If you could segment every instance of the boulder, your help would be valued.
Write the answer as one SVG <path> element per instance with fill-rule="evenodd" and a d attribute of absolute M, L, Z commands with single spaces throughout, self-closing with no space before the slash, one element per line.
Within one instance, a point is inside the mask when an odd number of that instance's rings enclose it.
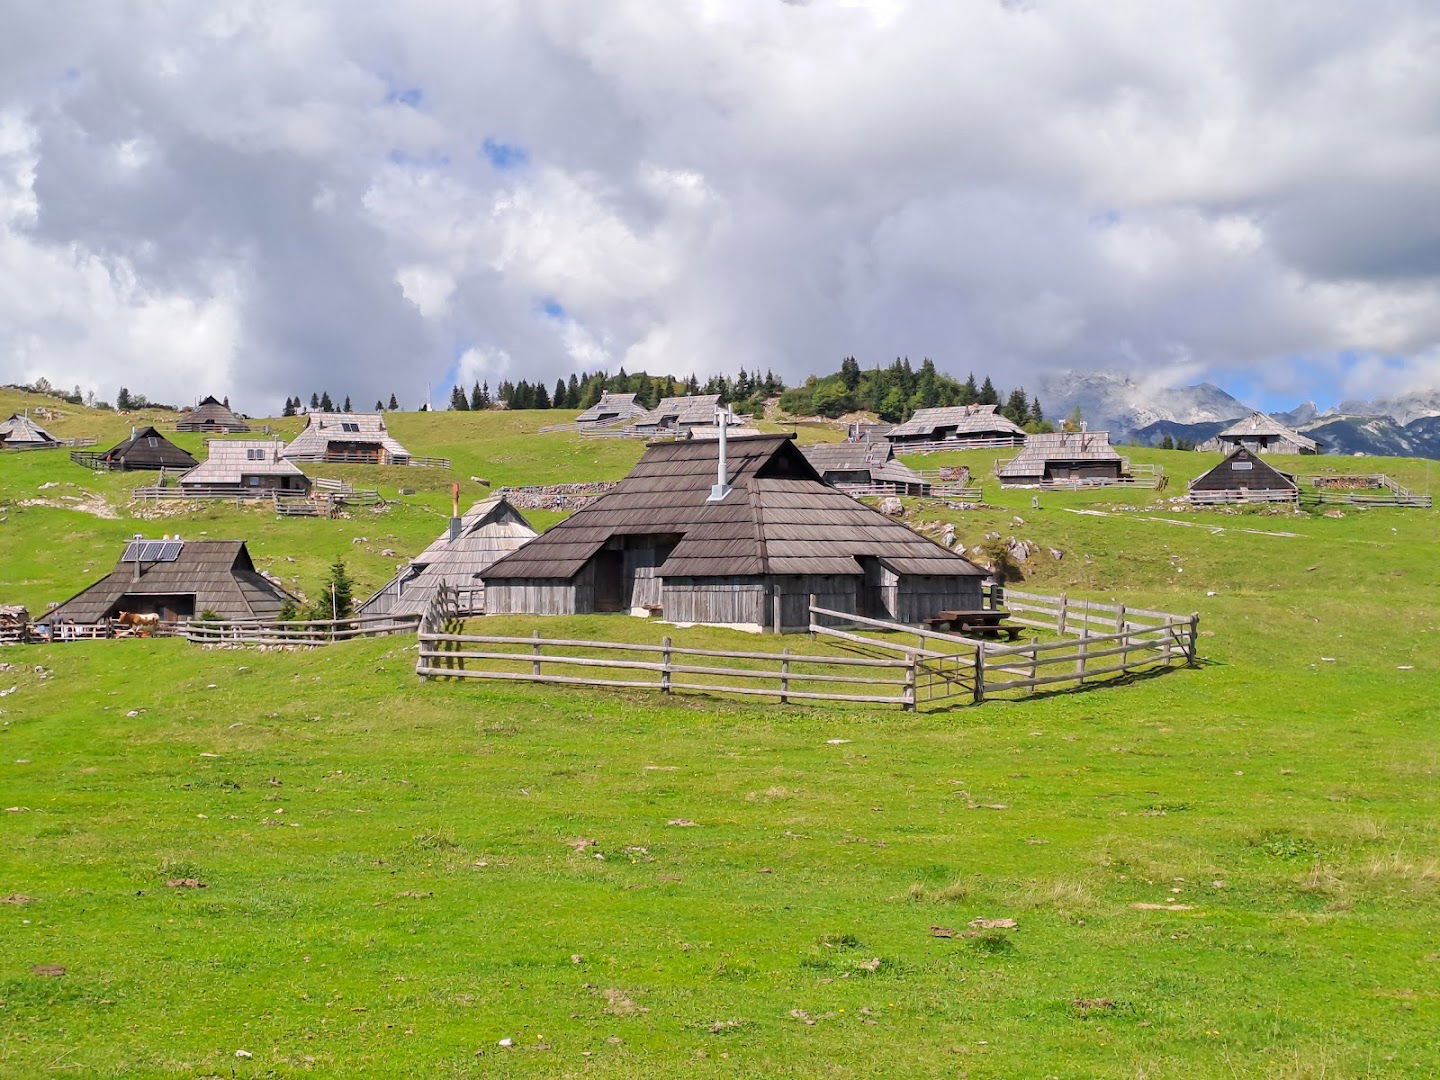
<path fill-rule="evenodd" d="M 904 509 L 901 501 L 898 497 L 888 496 L 881 500 L 879 507 L 879 511 L 888 516 L 899 516 L 903 514 Z"/>

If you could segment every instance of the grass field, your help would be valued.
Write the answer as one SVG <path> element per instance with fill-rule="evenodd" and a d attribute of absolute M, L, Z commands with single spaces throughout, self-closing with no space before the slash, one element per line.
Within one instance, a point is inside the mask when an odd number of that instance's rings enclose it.
<path fill-rule="evenodd" d="M 0 791 L 0 1075 L 14 1076 L 575 1075 L 1414 1078 L 1440 1072 L 1440 514 L 1406 509 L 1316 514 L 1180 513 L 1151 491 L 995 496 L 996 508 L 970 512 L 912 503 L 912 523 L 954 523 L 968 545 L 995 531 L 1040 544 L 1024 587 L 1202 614 L 1201 666 L 1117 686 L 910 716 L 892 709 L 809 708 L 505 684 L 418 683 L 412 641 L 397 637 L 299 653 L 204 650 L 171 640 L 0 650 Z M 0 603 L 60 599 L 110 568 L 118 538 L 140 530 L 249 537 L 262 564 L 310 580 L 340 551 L 369 586 L 389 575 L 381 546 L 410 555 L 439 532 L 450 477 L 440 473 L 384 514 L 331 522 L 225 509 L 161 524 L 16 503 L 55 479 L 119 500 L 134 478 L 94 477 L 56 453 L 0 457 Z M 505 483 L 618 477 L 641 448 L 521 433 L 547 414 L 396 415 L 393 430 L 417 453 L 453 456 L 457 474 Z M 676 631 L 621 617 L 494 621 L 496 630 L 688 641 L 751 649 L 774 640 L 718 630 Z M 1429 491 L 1425 462 L 1314 458 L 1298 464 L 1386 472 Z M 1184 481 L 1215 457 L 1128 449 Z M 977 917 L 1018 923 L 964 936 Z"/>

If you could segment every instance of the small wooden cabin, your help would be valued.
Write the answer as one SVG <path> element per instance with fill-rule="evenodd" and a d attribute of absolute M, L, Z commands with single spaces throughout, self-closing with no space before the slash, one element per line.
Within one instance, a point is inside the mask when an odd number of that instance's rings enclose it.
<path fill-rule="evenodd" d="M 208 440 L 207 445 L 208 458 L 178 480 L 180 488 L 201 494 L 232 493 L 236 494 L 270 492 L 301 494 L 309 492 L 311 482 L 298 466 L 282 457 L 284 444 L 278 441 L 238 440 Z"/>
<path fill-rule="evenodd" d="M 634 420 L 646 415 L 646 409 L 635 401 L 637 395 L 633 393 L 612 393 L 605 390 L 597 403 L 584 411 L 577 417 L 575 423 L 582 429 L 610 427 L 625 421 Z"/>
<path fill-rule="evenodd" d="M 16 413 L 0 424 L 0 448 L 16 450 L 51 449 L 58 448 L 62 443 L 27 415 Z"/>
<path fill-rule="evenodd" d="M 378 615 L 423 614 L 442 583 L 460 591 L 461 614 L 479 614 L 485 611 L 482 572 L 498 559 L 520 547 L 538 535 L 523 516 L 500 494 L 476 503 L 463 517 L 451 517 L 449 529 L 359 608 L 359 614 Z"/>
<path fill-rule="evenodd" d="M 1254 411 L 1250 416 L 1239 420 L 1210 439 L 1197 446 L 1196 450 L 1227 452 L 1242 447 L 1257 453 L 1319 454 L 1321 450 L 1320 443 L 1282 424 L 1264 413 Z"/>
<path fill-rule="evenodd" d="M 992 443 L 998 440 L 1009 441 L 1012 445 L 1025 438 L 1024 429 L 999 413 L 997 404 L 976 404 L 965 406 L 919 408 L 906 422 L 892 428 L 885 438 L 902 447 L 908 444 L 943 442 L 953 443 L 960 447 L 970 443 Z"/>
<path fill-rule="evenodd" d="M 243 433 L 251 430 L 247 423 L 226 405 L 212 396 L 207 396 L 194 408 L 185 411 L 175 425 L 177 431 L 219 433 Z"/>
<path fill-rule="evenodd" d="M 826 482 L 848 493 L 911 495 L 929 495 L 933 485 L 925 477 L 896 460 L 893 446 L 887 440 L 868 443 L 852 442 L 814 444 L 801 448 L 806 458 Z"/>
<path fill-rule="evenodd" d="M 653 410 L 636 419 L 632 426 L 635 431 L 647 435 L 687 435 L 695 427 L 713 426 L 716 422 L 716 411 L 720 404 L 720 394 L 669 397 L 662 399 Z"/>
<path fill-rule="evenodd" d="M 658 613 L 675 623 L 725 625 L 750 629 L 803 630 L 809 625 L 809 598 L 814 593 L 821 608 L 912 624 L 946 609 L 979 610 L 984 571 L 962 557 L 828 485 L 786 434 L 727 439 L 722 466 L 720 440 L 692 440 L 651 444 L 633 471 L 613 490 L 483 571 L 487 613 L 500 614 Z"/>
<path fill-rule="evenodd" d="M 212 610 L 224 621 L 275 620 L 286 601 L 295 598 L 256 569 L 244 541 L 218 541 L 146 540 L 137 536 L 127 543 L 114 570 L 37 620 L 41 624 L 73 623 L 92 626 L 117 616 L 121 610 L 138 614 L 157 614 L 166 622 L 186 620 Z"/>
<path fill-rule="evenodd" d="M 411 453 L 389 434 L 382 414 L 316 412 L 308 415 L 306 427 L 283 452 L 282 456 L 292 461 L 302 461 L 388 465 L 409 465 Z"/>
<path fill-rule="evenodd" d="M 1298 501 L 1299 488 L 1294 476 L 1276 469 L 1263 460 L 1258 453 L 1244 446 L 1231 451 L 1224 460 L 1189 483 L 1188 496 L 1191 502 L 1200 503 L 1289 502 Z"/>
<path fill-rule="evenodd" d="M 1100 483 L 1121 479 L 1125 474 L 1125 461 L 1110 445 L 1108 431 L 1082 431 L 1033 434 L 1026 436 L 1024 447 L 1016 457 L 999 465 L 996 472 L 1002 487 L 1035 486 L 1054 481 L 1075 481 Z"/>
<path fill-rule="evenodd" d="M 151 425 L 137 430 L 133 429 L 130 437 L 100 455 L 100 460 L 112 469 L 129 470 L 158 470 L 165 469 L 188 470 L 196 468 L 199 463 L 192 455 L 169 440 Z"/>

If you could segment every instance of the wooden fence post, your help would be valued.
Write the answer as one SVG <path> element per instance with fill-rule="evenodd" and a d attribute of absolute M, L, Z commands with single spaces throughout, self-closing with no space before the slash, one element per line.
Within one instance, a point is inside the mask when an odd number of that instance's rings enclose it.
<path fill-rule="evenodd" d="M 532 659 L 532 676 L 539 677 L 541 674 L 541 652 L 540 633 L 538 629 L 532 632 L 532 640 L 533 642 L 531 651 Z"/>
<path fill-rule="evenodd" d="M 1058 614 L 1057 619 L 1057 632 L 1061 637 L 1066 633 L 1068 609 L 1068 599 L 1067 594 L 1062 593 L 1060 597 Z"/>
<path fill-rule="evenodd" d="M 809 624 L 813 624 L 817 617 L 813 611 L 817 605 L 817 595 L 813 592 L 809 594 L 809 611 L 807 618 Z M 813 641 L 816 635 L 813 630 L 809 634 Z"/>
<path fill-rule="evenodd" d="M 1162 662 L 1168 666 L 1171 660 L 1173 641 L 1174 643 L 1173 621 L 1171 615 L 1166 615 L 1165 619 L 1164 628 L 1162 656 Z"/>
<path fill-rule="evenodd" d="M 1189 621 L 1189 639 L 1187 649 L 1187 663 L 1190 667 L 1196 664 L 1196 654 L 1198 639 L 1199 612 L 1192 614 Z"/>
<path fill-rule="evenodd" d="M 772 603 L 773 613 L 773 632 L 778 635 L 782 633 L 782 596 L 780 587 L 777 583 L 773 589 Z"/>
<path fill-rule="evenodd" d="M 672 640 L 670 636 L 663 636 L 662 641 L 662 666 L 660 684 L 660 691 L 667 694 L 671 692 L 671 686 Z"/>
<path fill-rule="evenodd" d="M 983 702 L 985 694 L 985 674 L 984 651 L 983 646 L 975 649 L 973 701 L 976 705 Z"/>
<path fill-rule="evenodd" d="M 788 704 L 789 675 L 791 650 L 787 647 L 783 649 L 780 670 L 780 691 L 779 700 L 781 704 Z"/>
<path fill-rule="evenodd" d="M 1086 662 L 1088 650 L 1088 623 L 1083 625 L 1077 646 L 1077 656 L 1076 665 L 1077 681 L 1083 685 L 1085 677 Z"/>
<path fill-rule="evenodd" d="M 914 711 L 916 707 L 916 690 L 919 653 L 911 652 L 909 656 L 907 666 L 905 670 L 905 683 L 903 693 L 903 702 L 902 707 L 904 711 Z"/>
<path fill-rule="evenodd" d="M 1123 633 L 1125 629 L 1126 607 L 1124 603 L 1120 603 L 1117 608 L 1115 627 L 1115 633 Z"/>

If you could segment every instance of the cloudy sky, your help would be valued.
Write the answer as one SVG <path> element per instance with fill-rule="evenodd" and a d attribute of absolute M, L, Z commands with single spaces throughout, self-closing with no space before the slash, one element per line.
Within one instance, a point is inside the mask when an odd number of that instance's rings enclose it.
<path fill-rule="evenodd" d="M 681 372 L 768 367 L 793 378 L 855 353 L 866 364 L 905 354 L 1012 385 L 1057 368 L 1115 367 L 1182 382 L 1207 378 L 1275 404 L 1440 385 L 1440 6 L 1432 0 L 1173 0 L 690 0 L 410 0 L 404 5 L 209 0 L 206 4 L 8 0 L 0 50 L 0 380 L 78 384 L 110 399 L 120 385 L 178 403 L 212 391 L 258 413 L 320 388 L 367 404 L 394 391 L 408 408 L 455 379 L 546 378 L 599 367 Z"/>

